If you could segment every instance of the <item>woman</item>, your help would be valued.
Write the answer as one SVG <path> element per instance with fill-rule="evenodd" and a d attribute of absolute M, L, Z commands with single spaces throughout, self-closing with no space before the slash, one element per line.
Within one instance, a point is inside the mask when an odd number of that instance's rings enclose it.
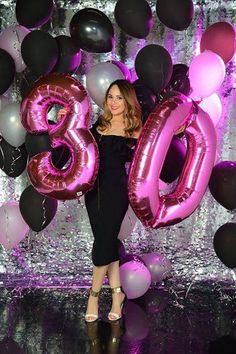
<path fill-rule="evenodd" d="M 94 241 L 92 253 L 93 269 L 93 276 L 85 319 L 88 322 L 96 321 L 98 317 L 98 296 L 105 276 L 107 273 L 112 294 L 112 306 L 107 318 L 111 321 L 117 320 L 121 318 L 122 307 L 125 296 L 121 289 L 119 270 L 118 243 L 118 236 L 121 224 L 128 208 L 129 202 L 127 184 L 128 178 L 125 165 L 127 161 L 131 161 L 135 145 L 139 136 L 142 127 L 141 118 L 141 110 L 133 87 L 127 80 L 117 80 L 111 84 L 106 93 L 104 103 L 104 114 L 100 116 L 97 123 L 92 127 L 91 131 L 97 143 L 99 150 L 100 162 L 98 175 L 94 188 L 85 194 L 85 203 L 94 237 Z"/>

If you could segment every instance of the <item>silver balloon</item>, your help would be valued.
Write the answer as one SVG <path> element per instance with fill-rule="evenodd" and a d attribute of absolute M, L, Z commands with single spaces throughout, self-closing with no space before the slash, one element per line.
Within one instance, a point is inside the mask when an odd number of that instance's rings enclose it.
<path fill-rule="evenodd" d="M 148 269 L 151 275 L 151 279 L 154 284 L 160 282 L 169 276 L 171 272 L 171 263 L 164 255 L 157 253 L 149 253 L 142 255 L 142 259 L 145 265 Z"/>
<path fill-rule="evenodd" d="M 0 112 L 0 133 L 5 140 L 11 145 L 15 147 L 19 147 L 21 145 L 25 142 L 26 131 L 23 126 L 21 122 L 20 113 L 20 104 L 18 103 L 11 103 L 3 107 L 3 108 Z"/>
<path fill-rule="evenodd" d="M 26 67 L 26 65 L 23 60 L 21 53 L 21 46 L 22 42 L 25 37 L 25 36 L 31 31 L 26 28 L 20 25 L 13 25 L 3 30 L 0 35 L 0 48 L 4 49 L 5 50 L 11 55 L 14 60 L 17 73 L 18 72 L 22 72 Z"/>
<path fill-rule="evenodd" d="M 10 101 L 7 97 L 1 96 L 0 99 L 0 111 L 7 105 L 11 102 Z"/>
<path fill-rule="evenodd" d="M 107 62 L 103 62 L 105 63 L 100 63 L 92 67 L 90 71 L 86 75 L 86 87 L 90 96 L 93 100 L 98 106 L 102 107 L 106 92 L 108 88 L 111 83 L 118 79 L 124 79 L 124 76 L 120 69 L 114 64 Z"/>

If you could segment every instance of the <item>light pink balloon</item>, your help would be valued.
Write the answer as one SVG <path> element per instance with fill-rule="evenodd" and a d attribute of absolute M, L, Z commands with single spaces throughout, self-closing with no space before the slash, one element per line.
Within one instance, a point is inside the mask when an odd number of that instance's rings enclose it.
<path fill-rule="evenodd" d="M 26 65 L 23 60 L 21 53 L 21 46 L 22 42 L 25 37 L 30 31 L 26 28 L 20 25 L 13 25 L 3 30 L 0 34 L 0 48 L 4 49 L 5 50 L 11 55 L 14 60 L 16 68 L 16 72 L 22 72 L 26 67 Z"/>
<path fill-rule="evenodd" d="M 129 261 L 131 262 L 127 262 L 120 266 L 120 270 L 121 284 L 126 294 L 128 299 L 132 299 L 137 298 L 143 295 L 148 289 L 151 283 L 151 276 L 149 270 L 145 267 L 143 263 L 136 261 Z"/>
<path fill-rule="evenodd" d="M 143 128 L 135 153 L 131 167 L 128 181 L 130 202 L 133 209 L 137 216 L 145 226 L 157 228 L 175 224 L 181 221 L 190 215 L 198 206 L 206 190 L 214 164 L 216 151 L 216 133 L 212 122 L 208 114 L 195 104 L 188 98 L 182 95 L 178 95 L 171 98 L 158 106 L 154 112 L 150 114 Z M 159 188 L 159 178 L 166 155 L 173 136 L 180 127 L 183 127 L 188 146 L 184 166 L 175 189 L 168 194 L 160 195 Z"/>
<path fill-rule="evenodd" d="M 203 110 L 204 111 L 208 113 L 215 127 L 216 126 L 217 126 L 222 114 L 222 104 L 219 96 L 215 93 L 212 94 L 212 95 L 201 100 L 202 101 L 198 104 Z"/>
<path fill-rule="evenodd" d="M 52 146 L 66 145 L 70 151 L 71 157 L 69 165 L 63 170 L 57 169 L 52 163 L 51 152 L 43 152 L 33 157 L 28 164 L 28 171 L 29 177 L 33 185 L 41 194 L 61 200 L 73 199 L 78 198 L 92 187 L 97 176 L 99 160 L 98 149 L 95 140 L 89 130 L 91 106 L 89 98 L 86 91 L 80 82 L 68 75 L 64 74 L 55 73 L 43 77 L 37 81 L 35 85 L 26 98 L 22 101 L 21 110 L 22 122 L 25 128 L 31 133 L 44 133 L 48 132 L 51 138 Z M 47 122 L 47 110 L 54 104 L 58 104 L 64 107 L 68 113 L 56 124 L 52 126 Z"/>
<path fill-rule="evenodd" d="M 29 230 L 29 226 L 25 222 L 21 214 L 19 207 L 19 203 L 14 201 L 9 201 L 5 203 L 0 207 L 0 242 L 5 249 L 11 249 L 15 247 L 24 239 L 26 235 Z"/>
<path fill-rule="evenodd" d="M 194 98 L 203 98 L 209 96 L 219 89 L 224 79 L 225 75 L 225 66 L 224 62 L 220 56 L 210 51 L 206 51 L 193 58 L 189 68 L 189 76 L 191 88 L 193 89 L 194 94 Z"/>

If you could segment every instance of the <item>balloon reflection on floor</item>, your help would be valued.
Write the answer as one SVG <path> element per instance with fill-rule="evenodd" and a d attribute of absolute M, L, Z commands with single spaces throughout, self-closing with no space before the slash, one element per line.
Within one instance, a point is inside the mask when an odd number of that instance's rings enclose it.
<path fill-rule="evenodd" d="M 170 354 L 203 354 L 234 353 L 236 340 L 235 315 L 236 306 L 235 292 L 223 290 L 220 286 L 210 287 L 206 284 L 205 288 L 192 288 L 188 291 L 157 288 L 149 289 L 145 295 L 135 300 L 127 300 L 124 307 L 122 320 L 113 322 L 106 320 L 110 305 L 109 289 L 104 288 L 101 296 L 99 320 L 93 323 L 86 324 L 84 320 L 84 314 L 88 292 L 84 289 L 63 289 L 57 290 L 41 289 L 33 290 L 1 289 L 0 294 L 0 352 L 5 354 L 48 353 L 74 353 L 81 354 L 110 353 Z"/>

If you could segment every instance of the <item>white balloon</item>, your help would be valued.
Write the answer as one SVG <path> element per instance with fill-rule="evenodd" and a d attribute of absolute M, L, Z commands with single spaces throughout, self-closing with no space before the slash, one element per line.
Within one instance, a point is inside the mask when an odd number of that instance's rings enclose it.
<path fill-rule="evenodd" d="M 124 79 L 124 76 L 120 69 L 114 64 L 107 62 L 94 65 L 86 75 L 86 87 L 90 96 L 93 100 L 98 106 L 102 107 L 106 92 L 111 83 L 118 79 Z"/>
<path fill-rule="evenodd" d="M 7 105 L 0 111 L 0 133 L 3 137 L 11 146 L 18 147 L 22 145 L 25 141 L 26 131 L 23 126 L 21 122 L 20 113 L 20 104 L 18 103 L 11 103 Z"/>
<path fill-rule="evenodd" d="M 7 97 L 1 96 L 0 99 L 0 111 L 7 105 L 11 102 L 10 101 Z"/>
<path fill-rule="evenodd" d="M 1 224 L 0 233 L 0 244 L 6 249 L 11 249 L 18 245 L 21 240 L 23 240 L 29 230 L 29 227 L 24 220 L 21 214 L 19 207 L 19 203 L 14 201 L 9 201 L 5 203 L 0 207 L 0 226 Z"/>
<path fill-rule="evenodd" d="M 16 72 L 22 72 L 26 67 L 26 65 L 23 60 L 21 53 L 21 46 L 22 42 L 25 37 L 30 31 L 30 30 L 20 25 L 14 25 L 8 27 L 1 32 L 0 37 L 0 48 L 4 49 L 5 50 L 11 55 L 14 60 L 16 69 Z"/>
<path fill-rule="evenodd" d="M 210 96 L 203 99 L 202 100 L 198 105 L 207 113 L 208 113 L 215 127 L 217 125 L 221 117 L 222 113 L 222 104 L 219 96 L 215 93 Z"/>
<path fill-rule="evenodd" d="M 123 240 L 130 236 L 133 230 L 138 219 L 130 205 L 129 205 L 128 209 L 123 220 L 118 237 L 121 240 Z"/>

